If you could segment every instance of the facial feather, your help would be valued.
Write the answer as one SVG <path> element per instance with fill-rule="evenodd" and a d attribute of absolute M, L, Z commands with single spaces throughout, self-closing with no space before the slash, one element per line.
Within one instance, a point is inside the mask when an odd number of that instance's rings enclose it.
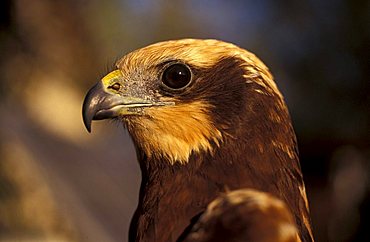
<path fill-rule="evenodd" d="M 167 41 L 148 46 L 130 53 L 117 62 L 117 66 L 124 74 L 126 79 L 144 81 L 158 97 L 162 101 L 171 101 L 176 104 L 172 106 L 148 108 L 144 111 L 144 115 L 138 118 L 133 117 L 125 118 L 129 131 L 148 157 L 155 156 L 164 157 L 172 164 L 178 162 L 182 164 L 187 162 L 192 152 L 212 152 L 215 146 L 219 145 L 222 140 L 223 135 L 232 136 L 226 132 L 232 121 L 222 117 L 217 120 L 212 110 L 220 110 L 216 105 L 224 106 L 221 110 L 232 107 L 228 105 L 233 102 L 237 105 L 242 104 L 243 100 L 238 100 L 238 96 L 242 97 L 242 90 L 252 82 L 260 87 L 260 94 L 281 96 L 267 67 L 253 54 L 232 44 L 213 40 L 196 40 L 186 39 L 178 41 Z M 159 83 L 161 68 L 164 63 L 175 60 L 183 62 L 192 67 L 193 73 L 193 84 L 181 94 L 166 96 L 157 91 L 158 87 L 154 83 Z M 234 107 L 239 112 L 241 107 Z M 239 83 L 232 79 L 238 78 Z M 225 117 L 228 113 L 223 113 Z"/>

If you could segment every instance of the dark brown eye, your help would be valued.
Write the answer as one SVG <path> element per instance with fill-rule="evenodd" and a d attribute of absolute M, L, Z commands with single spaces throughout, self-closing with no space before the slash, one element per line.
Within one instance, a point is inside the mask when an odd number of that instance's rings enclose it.
<path fill-rule="evenodd" d="M 166 86 L 171 89 L 180 89 L 185 87 L 190 83 L 191 79 L 191 74 L 190 70 L 187 66 L 183 64 L 178 63 L 170 66 L 164 71 L 162 78 L 162 83 Z"/>
<path fill-rule="evenodd" d="M 122 86 L 118 83 L 115 83 L 112 85 L 108 87 L 112 89 L 114 89 L 112 90 L 119 91 L 121 87 Z"/>

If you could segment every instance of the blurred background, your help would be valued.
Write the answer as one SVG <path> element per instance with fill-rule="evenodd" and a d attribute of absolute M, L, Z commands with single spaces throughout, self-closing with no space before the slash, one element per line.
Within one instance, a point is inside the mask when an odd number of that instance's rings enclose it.
<path fill-rule="evenodd" d="M 3 0 L 0 4 L 0 112 L 0 241 L 126 241 L 129 223 L 137 203 L 140 174 L 133 147 L 127 132 L 122 128 L 108 122 L 94 122 L 92 135 L 87 133 L 81 120 L 81 105 L 86 91 L 107 72 L 119 57 L 133 50 L 158 41 L 188 37 L 197 38 L 216 38 L 234 43 L 257 54 L 270 68 L 288 104 L 299 141 L 300 155 L 310 203 L 316 241 L 370 241 L 368 230 L 370 199 L 370 99 L 369 70 L 370 1 L 337 0 L 279 1 L 273 0 L 245 1 L 197 0 L 108 0 L 104 1 L 70 0 L 59 1 L 47 0 Z"/>

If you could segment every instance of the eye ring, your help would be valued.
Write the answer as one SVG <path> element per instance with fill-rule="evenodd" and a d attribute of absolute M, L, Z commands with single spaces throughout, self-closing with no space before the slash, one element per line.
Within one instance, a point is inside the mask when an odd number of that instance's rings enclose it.
<path fill-rule="evenodd" d="M 186 65 L 182 63 L 174 63 L 167 66 L 162 73 L 161 80 L 163 86 L 167 89 L 177 91 L 185 89 L 191 83 L 192 79 L 192 73 L 189 67 Z"/>
<path fill-rule="evenodd" d="M 116 83 L 113 84 L 108 87 L 108 88 L 112 89 L 116 91 L 119 91 L 121 88 L 121 84 L 120 84 L 116 82 Z"/>

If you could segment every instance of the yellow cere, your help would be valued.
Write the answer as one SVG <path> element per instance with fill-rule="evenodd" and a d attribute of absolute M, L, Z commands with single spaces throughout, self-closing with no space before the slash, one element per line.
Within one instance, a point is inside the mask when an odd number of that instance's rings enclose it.
<path fill-rule="evenodd" d="M 122 74 L 120 70 L 115 70 L 109 73 L 105 76 L 102 79 L 103 86 L 105 86 L 105 87 L 110 85 L 112 80 L 116 79 L 117 78 L 122 77 Z"/>

